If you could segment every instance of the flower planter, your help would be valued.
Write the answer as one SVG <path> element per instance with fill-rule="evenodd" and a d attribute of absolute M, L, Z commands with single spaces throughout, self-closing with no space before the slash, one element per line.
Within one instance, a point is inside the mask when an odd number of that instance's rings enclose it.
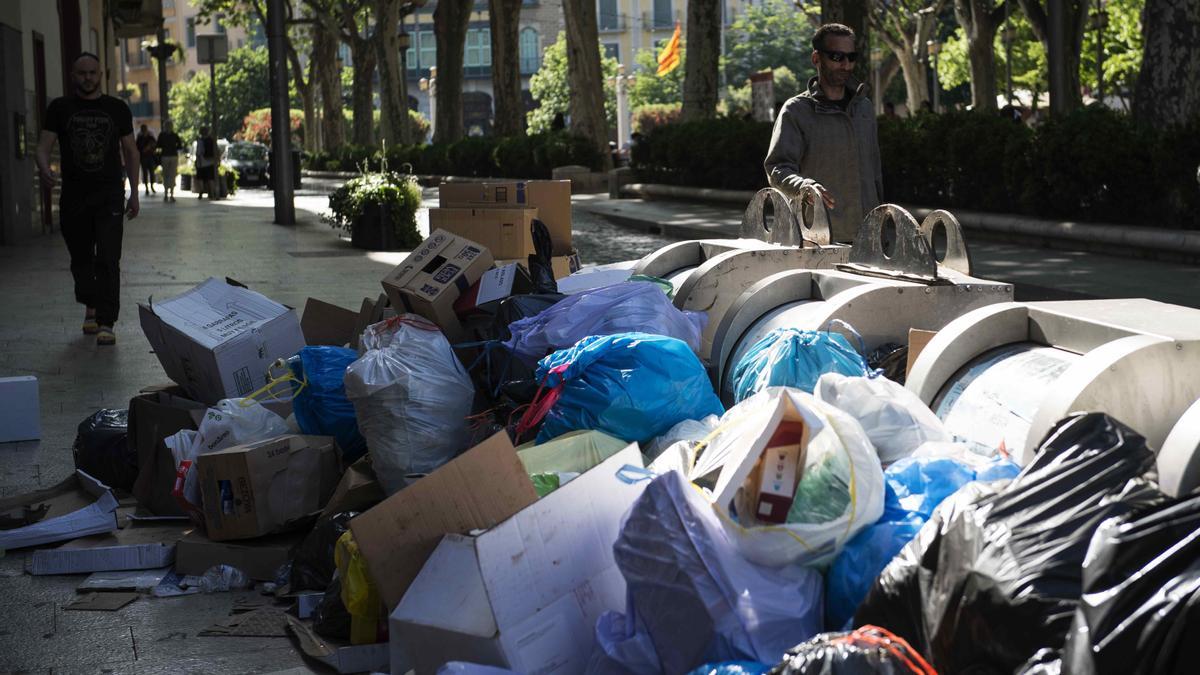
<path fill-rule="evenodd" d="M 377 251 L 394 250 L 398 248 L 389 210 L 378 204 L 370 204 L 365 207 L 362 215 L 353 222 L 351 242 L 353 246 L 360 249 Z"/>

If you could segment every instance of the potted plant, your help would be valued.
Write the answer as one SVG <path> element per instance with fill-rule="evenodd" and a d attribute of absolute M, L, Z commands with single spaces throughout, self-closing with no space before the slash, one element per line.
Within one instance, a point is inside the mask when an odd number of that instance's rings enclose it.
<path fill-rule="evenodd" d="M 335 190 L 329 197 L 330 211 L 322 217 L 335 229 L 343 229 L 350 235 L 353 247 L 369 250 L 410 250 L 420 243 L 421 239 L 416 222 L 416 214 L 421 204 L 421 190 L 414 176 L 390 171 L 385 167 L 381 172 L 364 172 Z"/>
<path fill-rule="evenodd" d="M 181 162 L 178 168 L 177 173 L 180 179 L 180 186 L 182 190 L 191 191 L 193 179 L 195 172 L 194 165 L 190 162 Z"/>

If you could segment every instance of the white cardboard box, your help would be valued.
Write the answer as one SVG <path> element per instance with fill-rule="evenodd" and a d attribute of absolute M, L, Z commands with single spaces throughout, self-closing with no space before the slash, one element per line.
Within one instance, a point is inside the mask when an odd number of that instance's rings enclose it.
<path fill-rule="evenodd" d="M 0 443 L 18 441 L 35 440 L 41 437 L 38 381 L 35 376 L 0 377 Z"/>
<path fill-rule="evenodd" d="M 287 358 L 298 352 L 305 344 L 299 321 L 295 311 L 256 292 L 212 278 L 176 297 L 150 304 L 138 304 L 141 326 L 166 373 L 196 400 L 211 405 L 224 398 L 244 396 L 261 388 L 267 383 L 267 369 L 277 358 Z"/>
<path fill-rule="evenodd" d="M 77 470 L 74 474 L 54 487 L 0 500 L 0 513 L 13 519 L 24 513 L 45 511 L 41 519 L 22 527 L 0 531 L 0 549 L 15 549 L 68 540 L 118 529 L 116 511 L 118 504 L 110 489 L 83 471 Z"/>
<path fill-rule="evenodd" d="M 36 549 L 27 561 L 27 571 L 33 575 L 66 574 L 107 571 L 152 569 L 170 566 L 174 561 L 176 544 L 190 525 L 183 521 L 142 525 L 132 522 L 122 530 L 75 539 L 55 548 Z"/>
<path fill-rule="evenodd" d="M 595 622 L 603 612 L 624 607 L 626 586 L 613 558 L 612 550 L 624 515 L 649 482 L 637 443 L 630 446 L 498 525 L 475 536 L 446 535 L 389 618 L 393 665 L 409 661 L 419 674 L 432 673 L 444 662 L 455 660 L 507 667 L 521 673 L 583 673 L 593 647 Z"/>

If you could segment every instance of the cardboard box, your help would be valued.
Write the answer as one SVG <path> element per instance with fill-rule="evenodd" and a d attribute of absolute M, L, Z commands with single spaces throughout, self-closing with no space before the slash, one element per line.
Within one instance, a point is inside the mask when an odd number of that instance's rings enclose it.
<path fill-rule="evenodd" d="M 466 532 L 495 525 L 537 500 L 537 494 L 506 433 L 502 431 L 350 521 L 350 528 L 388 609 L 395 608 L 444 534 Z"/>
<path fill-rule="evenodd" d="M 339 673 L 387 672 L 396 668 L 390 661 L 389 644 L 385 642 L 359 645 L 345 645 L 336 643 L 317 635 L 311 627 L 292 617 L 287 615 L 288 628 L 296 638 L 304 654 L 310 658 L 322 662 Z M 407 664 L 399 664 L 403 672 L 407 672 Z"/>
<path fill-rule="evenodd" d="M 604 611 L 621 611 L 625 602 L 625 582 L 614 561 L 612 547 L 618 537 L 623 517 L 650 481 L 648 475 L 630 476 L 627 465 L 643 466 L 638 444 L 632 444 L 503 522 L 476 536 L 446 535 L 388 619 L 394 656 L 407 653 L 418 673 L 432 673 L 449 659 L 505 667 L 521 673 L 583 673 L 593 648 L 596 620 Z"/>
<path fill-rule="evenodd" d="M 138 304 L 141 326 L 167 375 L 186 390 L 196 400 L 211 405 L 225 398 L 247 395 L 265 386 L 268 381 L 267 369 L 277 358 L 289 358 L 305 345 L 297 314 L 287 307 L 253 291 L 211 278 L 177 297 L 149 304 Z"/>
<path fill-rule="evenodd" d="M 538 218 L 546 224 L 552 240 L 554 255 L 569 255 L 572 250 L 571 182 L 567 180 L 536 180 L 532 181 L 503 181 L 442 183 L 439 187 L 439 206 L 445 208 L 537 208 Z"/>
<path fill-rule="evenodd" d="M 124 528 L 111 533 L 94 535 L 73 540 L 59 547 L 34 551 L 28 562 L 27 571 L 34 575 L 65 574 L 105 571 L 155 569 L 170 566 L 174 561 L 177 542 L 190 527 L 186 524 L 140 524 L 132 522 Z"/>
<path fill-rule="evenodd" d="M 274 581 L 278 568 L 290 560 L 292 551 L 307 534 L 303 532 L 284 533 L 256 539 L 226 542 L 215 542 L 205 537 L 201 531 L 193 530 L 185 534 L 176 547 L 175 571 L 184 575 L 201 575 L 214 565 L 226 564 L 240 569 L 252 579 L 264 581 Z"/>
<path fill-rule="evenodd" d="M 38 381 L 35 376 L 0 377 L 0 443 L 41 439 L 39 395 Z"/>
<path fill-rule="evenodd" d="M 306 302 L 300 325 L 306 345 L 320 345 L 343 346 L 354 342 L 359 313 L 345 308 L 310 297 Z"/>
<path fill-rule="evenodd" d="M 557 255 L 551 258 L 552 267 L 555 279 L 562 279 L 580 270 L 581 264 L 578 252 L 573 250 L 567 255 Z M 514 263 L 519 264 L 528 271 L 528 258 L 505 260 L 503 259 L 494 261 L 497 267 Z"/>
<path fill-rule="evenodd" d="M 430 208 L 429 212 L 430 228 L 443 230 L 478 243 L 488 249 L 494 258 L 512 259 L 525 257 L 535 252 L 531 228 L 532 220 L 538 217 L 538 209 L 494 208 Z"/>
<path fill-rule="evenodd" d="M 159 516 L 185 516 L 178 502 L 171 494 L 176 476 L 176 467 L 172 453 L 164 443 L 164 439 L 183 429 L 196 430 L 208 407 L 188 398 L 179 386 L 150 387 L 129 401 L 128 438 L 137 454 L 139 471 L 133 487 L 133 494 L 141 506 Z"/>
<path fill-rule="evenodd" d="M 320 516 L 322 518 L 348 511 L 364 511 L 374 506 L 385 499 L 386 495 L 375 474 L 369 456 L 364 456 L 349 466 L 342 475 L 332 495 L 326 504 Z"/>
<path fill-rule="evenodd" d="M 437 229 L 381 281 L 392 307 L 425 317 L 438 325 L 452 342 L 462 337 L 461 325 L 453 309 L 454 302 L 492 266 L 493 256 L 485 247 L 475 242 L 452 234 L 444 230 Z"/>
<path fill-rule="evenodd" d="M 116 530 L 118 526 L 116 514 L 118 503 L 109 488 L 84 472 L 77 470 L 74 474 L 53 487 L 0 500 L 0 522 L 4 522 L 9 529 L 0 530 L 0 550 L 16 549 L 74 539 L 90 535 Z"/>
<path fill-rule="evenodd" d="M 937 331 L 931 331 L 913 328 L 909 329 L 909 345 L 905 372 L 906 376 L 910 373 L 916 360 L 924 349 L 937 333 Z"/>
<path fill-rule="evenodd" d="M 197 461 L 207 536 L 214 541 L 253 538 L 284 530 L 291 524 L 321 510 L 330 498 L 340 478 L 339 455 L 333 437 L 289 435 L 199 455 Z"/>

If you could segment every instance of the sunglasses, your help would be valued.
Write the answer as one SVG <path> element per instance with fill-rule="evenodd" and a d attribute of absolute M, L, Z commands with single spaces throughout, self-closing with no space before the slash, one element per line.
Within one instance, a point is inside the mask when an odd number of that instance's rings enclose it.
<path fill-rule="evenodd" d="M 846 52 L 831 50 L 827 50 L 821 49 L 820 52 L 829 58 L 832 62 L 842 62 L 843 60 L 847 60 L 852 63 L 856 62 L 859 55 L 858 52 Z"/>

